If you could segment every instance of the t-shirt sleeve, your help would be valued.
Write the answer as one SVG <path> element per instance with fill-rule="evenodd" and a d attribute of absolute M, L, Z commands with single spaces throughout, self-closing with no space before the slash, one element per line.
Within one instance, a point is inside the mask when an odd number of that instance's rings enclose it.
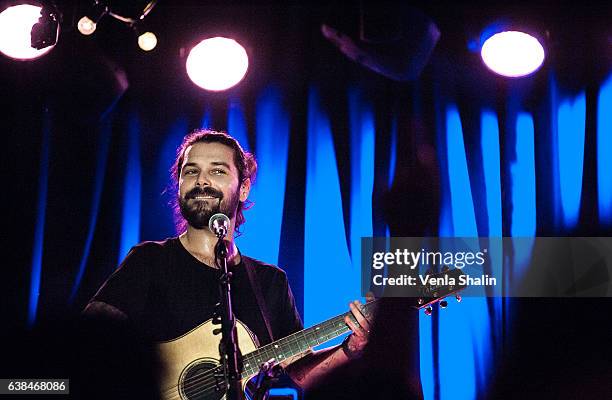
<path fill-rule="evenodd" d="M 149 292 L 149 288 L 151 279 L 150 274 L 150 259 L 153 255 L 150 249 L 144 246 L 137 246 L 132 248 L 119 267 L 106 281 L 91 300 L 89 304 L 97 302 L 101 302 L 111 306 L 127 316 L 128 319 L 133 321 L 143 314 Z"/>

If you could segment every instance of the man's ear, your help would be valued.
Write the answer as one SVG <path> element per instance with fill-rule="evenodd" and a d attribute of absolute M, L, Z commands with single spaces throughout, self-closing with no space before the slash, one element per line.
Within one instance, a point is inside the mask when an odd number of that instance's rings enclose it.
<path fill-rule="evenodd" d="M 251 184 L 250 178 L 246 178 L 242 183 L 240 189 L 240 201 L 242 202 L 246 201 L 250 192 Z"/>

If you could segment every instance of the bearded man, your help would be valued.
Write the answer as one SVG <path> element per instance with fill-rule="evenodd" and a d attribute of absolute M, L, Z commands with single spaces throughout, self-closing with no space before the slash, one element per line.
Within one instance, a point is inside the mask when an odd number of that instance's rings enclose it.
<path fill-rule="evenodd" d="M 106 281 L 87 306 L 83 313 L 90 316 L 103 315 L 128 321 L 150 340 L 168 341 L 186 334 L 204 322 L 212 318 L 220 298 L 218 282 L 221 272 L 216 266 L 214 249 L 218 239 L 208 228 L 209 218 L 219 212 L 229 216 L 230 223 L 226 240 L 228 266 L 232 274 L 232 301 L 236 318 L 248 327 L 261 346 L 303 329 L 285 272 L 278 267 L 266 264 L 241 254 L 234 241 L 234 235 L 245 221 L 244 212 L 249 205 L 248 196 L 257 171 L 257 164 L 253 155 L 243 150 L 238 142 L 226 133 L 207 130 L 200 130 L 186 136 L 178 150 L 175 162 L 171 172 L 177 187 L 177 200 L 175 208 L 180 235 L 157 242 L 144 242 L 132 248 L 116 272 Z M 289 375 L 300 387 L 307 388 L 330 370 L 359 355 L 367 342 L 370 323 L 360 311 L 358 302 L 352 302 L 349 307 L 355 322 L 346 316 L 345 321 L 353 332 L 342 345 L 307 354 L 287 368 Z"/>

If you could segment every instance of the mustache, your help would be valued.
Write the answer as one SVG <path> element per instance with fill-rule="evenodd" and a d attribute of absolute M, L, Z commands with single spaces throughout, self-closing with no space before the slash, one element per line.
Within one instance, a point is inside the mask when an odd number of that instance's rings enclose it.
<path fill-rule="evenodd" d="M 209 186 L 202 187 L 196 187 L 189 191 L 185 196 L 186 199 L 191 199 L 197 196 L 209 196 L 219 198 L 220 200 L 223 199 L 223 193 L 220 191 L 213 188 Z"/>

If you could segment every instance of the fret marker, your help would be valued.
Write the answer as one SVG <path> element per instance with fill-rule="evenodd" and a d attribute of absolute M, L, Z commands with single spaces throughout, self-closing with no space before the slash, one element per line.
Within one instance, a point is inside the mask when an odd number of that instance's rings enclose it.
<path fill-rule="evenodd" d="M 315 330 L 319 330 L 320 328 L 321 327 L 316 327 Z"/>
<path fill-rule="evenodd" d="M 245 367 L 248 367 L 249 366 L 248 362 L 246 365 L 245 363 Z"/>
<path fill-rule="evenodd" d="M 275 344 L 275 348 L 278 348 L 280 346 L 276 345 Z"/>

